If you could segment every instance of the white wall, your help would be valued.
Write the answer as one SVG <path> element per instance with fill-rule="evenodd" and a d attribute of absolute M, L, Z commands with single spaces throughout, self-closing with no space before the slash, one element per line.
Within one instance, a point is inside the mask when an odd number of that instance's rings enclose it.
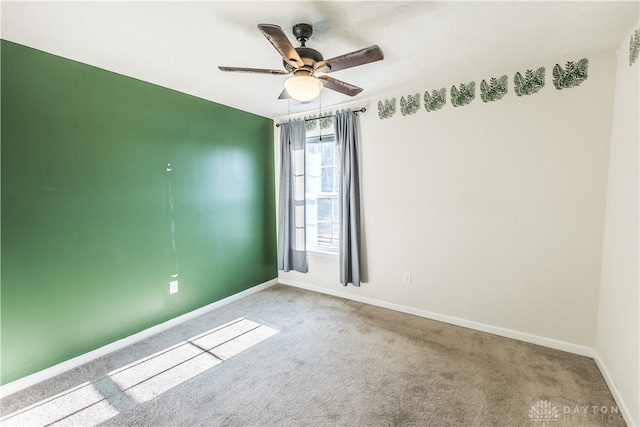
<path fill-rule="evenodd" d="M 640 106 L 640 61 L 636 61 L 631 67 L 629 63 L 629 39 L 631 33 L 620 45 L 617 54 L 617 68 L 607 194 L 598 321 L 596 347 L 602 367 L 613 391 L 623 399 L 628 413 L 633 420 L 629 420 L 631 425 L 640 425 L 640 345 L 639 214 L 639 150 L 640 132 L 639 128 Z"/>
<path fill-rule="evenodd" d="M 447 320 L 460 320 L 482 329 L 483 325 L 535 336 L 572 345 L 579 349 L 594 348 L 595 342 L 606 185 L 615 67 L 615 52 L 600 52 L 525 65 L 517 70 L 498 70 L 494 75 L 471 75 L 469 79 L 425 85 L 403 95 L 457 84 L 508 73 L 510 91 L 500 102 L 482 103 L 478 91 L 471 105 L 453 108 L 448 98 L 444 109 L 429 113 L 423 108 L 412 116 L 401 116 L 400 107 L 393 118 L 382 120 L 377 115 L 377 99 L 353 105 L 369 108 L 361 117 L 363 202 L 367 281 L 361 288 L 344 288 L 339 284 L 337 259 L 324 256 L 309 255 L 310 271 L 306 274 L 280 272 L 280 281 Z M 554 64 L 588 57 L 590 77 L 578 87 L 561 91 L 554 89 L 551 72 Z M 512 85 L 514 72 L 546 66 L 546 86 L 536 95 L 516 97 Z M 402 272 L 411 272 L 413 281 L 409 285 L 401 283 Z"/>
<path fill-rule="evenodd" d="M 442 110 L 428 113 L 424 109 L 411 116 L 402 116 L 399 110 L 392 119 L 380 120 L 377 114 L 376 100 L 371 100 L 368 113 L 361 115 L 363 178 L 363 202 L 368 282 L 358 289 L 338 285 L 337 260 L 310 255 L 310 273 L 281 273 L 281 281 L 342 291 L 352 295 L 589 347 L 594 347 L 605 193 L 615 61 L 612 52 L 584 55 L 590 59 L 589 78 L 579 87 L 559 91 L 553 88 L 551 70 L 554 64 L 583 57 L 563 58 L 542 64 L 529 64 L 529 69 L 543 65 L 547 68 L 546 86 L 536 95 L 517 97 L 511 86 L 514 70 L 500 70 L 510 76 L 510 92 L 500 102 L 482 103 L 478 93 L 471 105 L 455 108 L 449 102 Z M 413 284 L 401 284 L 402 271 L 412 272 Z M 417 89 L 413 92 L 461 83 L 456 81 Z M 488 76 L 471 76 L 477 83 Z"/>

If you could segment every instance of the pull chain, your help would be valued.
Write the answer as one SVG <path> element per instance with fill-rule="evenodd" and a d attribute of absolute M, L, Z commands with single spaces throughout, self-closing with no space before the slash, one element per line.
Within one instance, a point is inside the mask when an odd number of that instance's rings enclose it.
<path fill-rule="evenodd" d="M 321 116 L 322 118 L 322 90 L 319 95 L 319 111 L 318 115 L 319 135 L 319 141 L 322 141 L 322 121 Z"/>

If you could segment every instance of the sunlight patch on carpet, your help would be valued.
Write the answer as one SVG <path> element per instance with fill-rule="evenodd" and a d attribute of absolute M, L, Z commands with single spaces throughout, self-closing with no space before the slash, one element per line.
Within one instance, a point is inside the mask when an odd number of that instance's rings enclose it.
<path fill-rule="evenodd" d="M 81 412 L 90 411 L 92 415 L 92 420 L 88 423 L 94 425 L 107 420 L 118 414 L 118 411 L 111 407 L 102 394 L 90 383 L 86 383 L 30 406 L 22 410 L 4 417 L 0 421 L 0 425 L 5 426 L 41 426 L 48 425 L 67 418 Z"/>
<path fill-rule="evenodd" d="M 150 378 L 126 391 L 127 394 L 137 402 L 141 403 L 152 399 L 174 387 L 198 375 L 221 362 L 220 360 L 207 353 L 201 353 L 200 355 L 182 362 L 172 368 Z"/>
<path fill-rule="evenodd" d="M 148 401 L 183 383 L 277 333 L 275 329 L 243 318 L 239 318 L 222 326 L 203 333 L 111 372 L 105 377 L 81 385 L 6 416 L 0 419 L 0 426 L 95 425 L 105 421 L 119 414 L 121 409 L 128 409 L 136 404 Z"/>
<path fill-rule="evenodd" d="M 206 333 L 190 341 L 195 345 L 206 350 L 221 360 L 225 360 L 264 340 L 278 332 L 273 329 L 245 319 L 228 326 L 225 330 Z"/>
<path fill-rule="evenodd" d="M 162 351 L 124 367 L 110 373 L 107 375 L 123 390 L 127 390 L 186 361 L 195 357 L 203 353 L 202 350 L 194 346 L 189 345 L 187 341 L 176 346 Z"/>

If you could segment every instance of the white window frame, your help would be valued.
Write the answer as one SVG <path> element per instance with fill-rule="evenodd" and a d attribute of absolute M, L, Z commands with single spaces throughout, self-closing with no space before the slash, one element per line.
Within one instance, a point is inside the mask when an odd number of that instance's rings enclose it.
<path fill-rule="evenodd" d="M 338 252 L 339 236 L 339 218 L 332 215 L 331 228 L 332 233 L 331 240 L 335 242 L 335 246 L 313 244 L 309 242 L 309 229 L 315 226 L 317 231 L 318 224 L 317 220 L 313 221 L 314 215 L 309 215 L 312 213 L 307 210 L 306 219 L 307 235 L 306 248 L 307 252 L 318 253 L 328 255 L 337 256 Z M 335 201 L 333 203 L 339 203 L 338 191 L 339 181 L 339 170 L 338 153 L 334 151 L 334 162 L 332 166 L 334 171 L 334 192 L 305 192 L 305 205 L 308 210 L 309 204 L 309 200 L 314 200 L 317 207 L 317 199 L 327 198 Z M 306 140 L 307 145 L 320 142 L 320 135 L 314 134 L 308 134 Z M 321 134 L 322 142 L 331 142 L 335 144 L 335 137 L 333 133 Z M 308 157 L 305 162 L 309 168 Z M 308 156 L 307 150 L 305 150 L 305 156 Z M 305 173 L 310 170 L 306 168 Z M 336 211 L 332 208 L 332 213 Z M 334 150 L 339 149 L 335 146 Z M 322 164 L 319 169 L 322 170 Z M 308 221 L 311 217 L 312 221 Z"/>

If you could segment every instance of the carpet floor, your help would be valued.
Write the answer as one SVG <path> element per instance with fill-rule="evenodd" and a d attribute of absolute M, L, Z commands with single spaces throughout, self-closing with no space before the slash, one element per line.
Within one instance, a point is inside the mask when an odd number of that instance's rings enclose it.
<path fill-rule="evenodd" d="M 207 313 L 195 319 L 0 400 L 1 425 L 210 426 L 622 426 L 626 425 L 593 359 L 364 304 L 278 284 Z"/>

